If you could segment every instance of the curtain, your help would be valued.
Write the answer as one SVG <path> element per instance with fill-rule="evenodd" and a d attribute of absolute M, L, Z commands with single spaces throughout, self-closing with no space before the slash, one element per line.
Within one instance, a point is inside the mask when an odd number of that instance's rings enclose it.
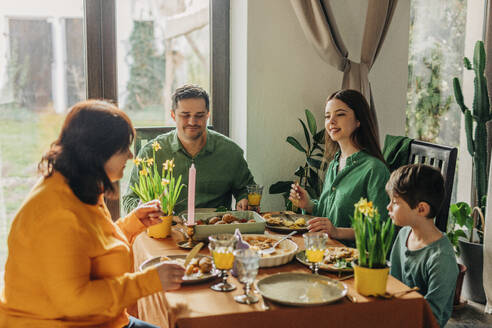
<path fill-rule="evenodd" d="M 492 171 L 489 169 L 489 181 L 487 203 L 484 233 L 483 272 L 483 285 L 487 300 L 485 311 L 487 313 L 492 314 L 492 196 Z M 486 64 L 486 75 L 489 94 L 489 99 L 490 99 L 492 88 L 492 65 L 491 61 L 492 57 L 492 1 L 488 0 L 485 24 L 485 47 L 487 59 Z M 489 129 L 489 138 L 488 143 L 490 144 L 491 134 Z"/>
<path fill-rule="evenodd" d="M 379 53 L 385 38 L 398 0 L 369 0 L 365 24 L 360 62 L 351 61 L 348 57 L 348 53 L 336 24 L 335 17 L 330 5 L 330 0 L 291 0 L 295 13 L 306 36 L 322 59 L 330 65 L 344 72 L 342 84 L 343 89 L 349 88 L 359 90 L 366 98 L 371 106 L 371 117 L 374 123 L 378 142 L 379 136 L 376 113 L 368 75 Z"/>

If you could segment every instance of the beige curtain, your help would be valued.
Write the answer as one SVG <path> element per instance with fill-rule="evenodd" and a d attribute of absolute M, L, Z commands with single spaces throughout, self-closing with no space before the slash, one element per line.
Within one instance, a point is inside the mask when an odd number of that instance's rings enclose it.
<path fill-rule="evenodd" d="M 484 240 L 484 253 L 483 278 L 483 284 L 487 300 L 485 311 L 487 313 L 492 314 L 492 171 L 489 170 L 489 181 L 487 202 L 485 223 Z M 487 58 L 486 67 L 486 75 L 489 93 L 489 100 L 492 89 L 492 0 L 488 1 L 487 9 L 485 44 Z M 491 135 L 489 133 L 489 144 L 490 142 Z"/>
<path fill-rule="evenodd" d="M 377 129 L 378 128 L 376 115 L 368 74 L 373 65 L 382 46 L 398 0 L 369 0 L 364 31 L 360 63 L 348 60 L 348 53 L 337 27 L 334 15 L 330 5 L 330 0 L 291 0 L 295 13 L 306 36 L 323 60 L 329 64 L 344 72 L 342 88 L 349 88 L 359 90 L 371 104 L 372 118 Z"/>

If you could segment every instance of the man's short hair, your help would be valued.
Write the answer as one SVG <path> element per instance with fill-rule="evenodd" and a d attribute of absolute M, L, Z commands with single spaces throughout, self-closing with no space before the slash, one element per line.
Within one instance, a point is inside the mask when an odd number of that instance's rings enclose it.
<path fill-rule="evenodd" d="M 407 202 L 411 209 L 416 208 L 419 202 L 426 202 L 431 207 L 427 218 L 434 218 L 440 210 L 444 199 L 445 193 L 444 181 L 441 172 L 431 166 L 419 164 L 409 164 L 399 168 L 392 173 L 386 185 L 386 191 L 390 194 L 395 194 Z"/>
<path fill-rule="evenodd" d="M 209 98 L 208 94 L 204 89 L 197 85 L 187 84 L 176 89 L 172 96 L 172 110 L 175 111 L 178 106 L 178 102 L 181 100 L 186 99 L 199 98 L 204 99 L 207 111 L 209 111 Z"/>

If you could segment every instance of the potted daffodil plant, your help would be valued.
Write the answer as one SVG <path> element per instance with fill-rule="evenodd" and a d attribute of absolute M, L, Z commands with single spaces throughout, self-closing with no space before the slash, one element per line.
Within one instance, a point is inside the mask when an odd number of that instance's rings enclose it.
<path fill-rule="evenodd" d="M 134 162 L 139 171 L 139 179 L 134 186 L 130 187 L 140 199 L 144 203 L 156 199 L 160 200 L 162 209 L 166 216 L 161 217 L 162 222 L 152 226 L 147 229 L 148 235 L 155 238 L 166 238 L 170 233 L 170 229 L 172 221 L 174 207 L 184 186 L 181 182 L 181 174 L 177 179 L 174 177 L 173 170 L 175 166 L 174 159 L 168 160 L 163 164 L 162 168 L 158 168 L 155 164 L 155 153 L 161 149 L 160 145 L 156 140 L 152 144 L 153 154 L 152 158 L 135 158 Z"/>
<path fill-rule="evenodd" d="M 382 220 L 377 208 L 373 206 L 372 202 L 362 197 L 355 205 L 354 215 L 352 218 L 352 224 L 355 234 L 356 247 L 359 253 L 359 257 L 357 262 L 353 264 L 355 279 L 355 288 L 361 294 L 366 296 L 373 295 L 380 295 L 385 294 L 387 279 L 389 272 L 389 268 L 386 263 L 387 254 L 390 250 L 395 229 L 392 220 L 388 219 L 386 221 Z"/>

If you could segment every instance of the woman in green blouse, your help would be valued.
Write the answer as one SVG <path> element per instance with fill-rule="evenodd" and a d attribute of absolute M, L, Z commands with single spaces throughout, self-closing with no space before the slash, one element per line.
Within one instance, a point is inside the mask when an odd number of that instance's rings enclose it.
<path fill-rule="evenodd" d="M 385 185 L 390 175 L 382 155 L 376 135 L 376 128 L 375 123 L 370 115 L 369 105 L 361 93 L 354 90 L 342 90 L 334 93 L 328 98 L 325 109 L 325 159 L 329 164 L 327 171 L 322 193 L 319 200 L 311 200 L 306 190 L 296 184 L 291 186 L 290 199 L 300 208 L 318 217 L 308 221 L 310 231 L 324 231 L 332 238 L 346 240 L 353 246 L 354 235 L 350 218 L 354 212 L 354 205 L 361 197 L 365 197 L 374 204 L 385 220 L 388 216 L 386 206 L 389 200 L 385 190 Z"/>

